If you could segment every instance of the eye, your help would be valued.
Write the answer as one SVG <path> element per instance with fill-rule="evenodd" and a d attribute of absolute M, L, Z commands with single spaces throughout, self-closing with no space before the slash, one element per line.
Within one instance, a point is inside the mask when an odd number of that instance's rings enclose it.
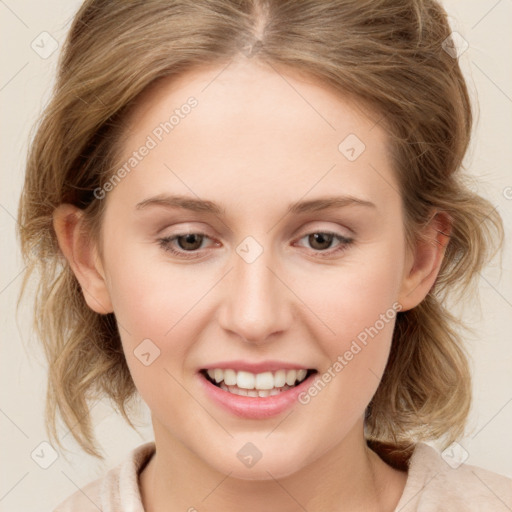
<path fill-rule="evenodd" d="M 353 242 L 353 239 L 345 237 L 336 233 L 330 232 L 319 231 L 317 232 L 309 233 L 299 240 L 307 239 L 307 241 L 314 250 L 317 257 L 328 257 L 346 250 L 349 245 Z M 336 240 L 340 243 L 332 250 L 326 250 L 330 249 L 334 240 Z"/>
<path fill-rule="evenodd" d="M 166 251 L 174 255 L 185 258 L 197 258 L 201 255 L 194 253 L 200 249 L 203 241 L 209 238 L 205 233 L 184 233 L 158 239 L 159 245 Z M 177 250 L 174 245 L 179 245 Z"/>
<path fill-rule="evenodd" d="M 162 249 L 178 257 L 191 259 L 201 257 L 198 251 L 205 248 L 201 246 L 205 240 L 211 238 L 204 233 L 183 233 L 161 238 L 157 240 Z M 307 234 L 298 240 L 306 239 L 313 250 L 315 257 L 329 257 L 344 251 L 354 240 L 332 232 L 317 231 Z M 339 244 L 333 249 L 329 250 L 336 239 Z"/>

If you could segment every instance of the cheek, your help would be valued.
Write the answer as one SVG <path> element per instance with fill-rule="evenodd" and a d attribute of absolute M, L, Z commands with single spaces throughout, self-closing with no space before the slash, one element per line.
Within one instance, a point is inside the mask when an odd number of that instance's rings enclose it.
<path fill-rule="evenodd" d="M 139 248 L 123 251 L 124 256 L 115 265 L 110 265 L 109 280 L 109 290 L 116 317 L 121 324 L 125 326 L 127 331 L 147 337 L 154 336 L 158 338 L 164 337 L 180 320 L 204 293 L 208 283 L 198 279 L 191 266 L 181 265 L 173 265 L 165 261 L 164 257 L 153 259 L 150 264 L 147 256 L 155 253 L 144 246 Z"/>
<path fill-rule="evenodd" d="M 184 362 L 199 325 L 197 321 L 201 310 L 201 304 L 197 302 L 214 283 L 213 275 L 211 283 L 198 279 L 191 266 L 181 266 L 168 264 L 163 258 L 148 264 L 148 247 L 124 247 L 112 244 L 109 253 L 105 254 L 109 278 L 109 290 L 127 362 L 134 381 L 141 394 L 150 403 L 156 389 L 162 390 L 169 388 L 176 392 L 174 382 L 166 371 L 181 381 Z M 122 258 L 117 258 L 118 253 L 123 254 Z"/>
<path fill-rule="evenodd" d="M 324 419 L 334 431 L 344 433 L 360 419 L 378 388 L 388 360 L 397 312 L 400 308 L 399 304 L 393 301 L 393 294 L 389 292 L 388 279 L 375 284 L 374 293 L 362 293 L 358 285 L 359 292 L 349 297 L 345 294 L 338 293 L 329 318 L 326 322 L 335 334 L 323 327 L 318 329 L 315 334 L 316 342 L 325 354 L 325 364 L 319 370 L 318 379 L 299 398 L 299 402 L 304 405 L 304 418 L 307 419 L 312 408 L 324 414 Z M 377 284 L 382 285 L 383 293 L 378 293 Z M 355 286 L 359 281 L 349 281 Z"/>
<path fill-rule="evenodd" d="M 336 401 L 340 407 L 332 413 L 334 421 L 347 420 L 347 414 L 356 418 L 366 406 L 377 389 L 388 358 L 397 313 L 401 308 L 397 300 L 402 271 L 401 251 L 399 240 L 379 242 L 352 257 L 346 258 L 341 267 L 317 276 L 302 285 L 300 292 L 310 308 L 321 321 L 316 320 L 313 335 L 327 357 L 326 366 L 321 370 L 322 383 L 318 386 L 324 399 Z M 304 396 L 305 403 L 313 396 Z M 320 391 L 311 390 L 314 395 Z M 323 391 L 323 385 L 329 390 Z"/>
<path fill-rule="evenodd" d="M 340 266 L 321 273 L 317 273 L 308 280 L 295 280 L 297 292 L 321 322 L 322 329 L 317 329 L 316 333 L 323 333 L 320 337 L 327 344 L 328 352 L 347 349 L 351 341 L 356 338 L 368 328 L 376 324 L 384 337 L 390 337 L 393 328 L 389 324 L 399 306 L 396 302 L 400 288 L 402 266 L 399 251 L 393 249 L 392 243 L 388 245 L 377 243 L 371 248 L 363 249 L 343 261 Z M 388 314 L 383 325 L 380 316 Z"/>

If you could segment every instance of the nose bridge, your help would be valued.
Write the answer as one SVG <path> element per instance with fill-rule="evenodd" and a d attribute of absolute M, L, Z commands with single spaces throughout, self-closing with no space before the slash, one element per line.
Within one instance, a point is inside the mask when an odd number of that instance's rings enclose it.
<path fill-rule="evenodd" d="M 220 317 L 221 327 L 237 334 L 245 341 L 256 343 L 265 343 L 271 334 L 287 329 L 291 318 L 291 312 L 285 285 L 276 276 L 278 265 L 274 258 L 271 250 L 266 249 L 252 237 L 247 237 L 236 249 L 237 254 L 234 254 L 234 269 L 230 274 L 223 299 L 222 313 Z"/>

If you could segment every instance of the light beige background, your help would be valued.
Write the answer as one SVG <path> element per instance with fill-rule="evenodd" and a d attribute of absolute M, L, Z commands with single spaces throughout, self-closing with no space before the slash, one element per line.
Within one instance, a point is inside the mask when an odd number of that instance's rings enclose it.
<path fill-rule="evenodd" d="M 106 453 L 105 464 L 82 454 L 70 435 L 63 430 L 65 444 L 71 451 L 67 461 L 61 454 L 48 469 L 41 468 L 34 460 L 48 459 L 49 448 L 39 447 L 47 438 L 43 422 L 45 383 L 45 361 L 30 330 L 30 306 L 27 302 L 20 311 L 16 324 L 15 305 L 23 268 L 15 237 L 17 205 L 22 183 L 24 162 L 30 129 L 38 113 L 47 101 L 53 79 L 58 54 L 73 15 L 80 4 L 78 0 L 4 0 L 0 0 L 0 20 L 2 43 L 0 75 L 1 147 L 0 225 L 2 256 L 0 272 L 1 346 L 0 447 L 1 451 L 0 510 L 19 512 L 50 510 L 79 487 L 98 477 L 125 457 L 129 450 L 151 438 L 148 412 L 143 407 L 140 416 L 140 435 L 133 431 L 103 404 L 98 404 L 91 412 L 97 423 L 97 433 Z M 512 0 L 449 0 L 444 3 L 452 19 L 452 28 L 460 33 L 469 44 L 468 50 L 460 57 L 473 97 L 480 105 L 473 143 L 465 161 L 471 173 L 483 181 L 476 188 L 494 204 L 504 219 L 508 236 L 503 257 L 503 270 L 500 274 L 496 264 L 482 272 L 480 280 L 482 307 L 465 308 L 461 313 L 476 332 L 475 337 L 467 340 L 473 358 L 474 380 L 474 407 L 467 435 L 460 443 L 469 453 L 468 463 L 512 476 L 512 337 L 510 331 L 510 319 L 512 315 L 512 251 L 510 245 L 512 230 L 512 76 L 511 42 Z M 45 30 L 59 42 L 59 49 L 47 58 L 41 58 L 30 45 Z M 38 459 L 36 454 L 46 454 Z"/>

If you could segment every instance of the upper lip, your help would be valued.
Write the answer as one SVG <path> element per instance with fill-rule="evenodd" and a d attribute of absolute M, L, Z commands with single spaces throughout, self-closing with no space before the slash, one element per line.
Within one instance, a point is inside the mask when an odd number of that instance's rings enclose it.
<path fill-rule="evenodd" d="M 217 369 L 232 369 L 236 371 L 245 371 L 257 374 L 269 371 L 272 372 L 282 369 L 303 369 L 308 370 L 313 368 L 300 364 L 274 360 L 270 360 L 258 362 L 252 362 L 240 360 L 236 360 L 232 361 L 222 361 L 210 364 L 200 369 L 202 370 Z"/>

